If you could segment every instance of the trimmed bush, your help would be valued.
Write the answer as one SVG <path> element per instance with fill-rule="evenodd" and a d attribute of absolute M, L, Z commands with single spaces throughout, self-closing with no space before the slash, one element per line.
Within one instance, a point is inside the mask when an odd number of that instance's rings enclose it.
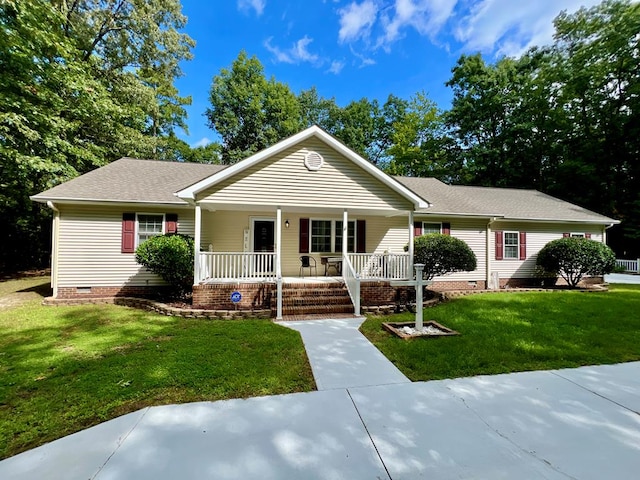
<path fill-rule="evenodd" d="M 600 276 L 612 272 L 615 267 L 615 254 L 608 246 L 600 242 L 584 238 L 563 238 L 547 243 L 538 254 L 536 264 L 546 271 L 558 273 L 571 287 L 575 287 L 585 275 Z"/>
<path fill-rule="evenodd" d="M 425 265 L 423 278 L 427 280 L 431 280 L 435 277 L 459 271 L 471 271 L 475 270 L 477 263 L 476 256 L 468 245 L 463 241 L 459 239 L 448 235 L 440 234 L 427 234 L 415 238 L 414 243 L 414 263 L 421 263 Z"/>
<path fill-rule="evenodd" d="M 152 237 L 138 246 L 135 253 L 136 261 L 158 275 L 171 286 L 175 295 L 183 297 L 191 291 L 193 283 L 194 241 L 190 236 L 175 234 L 167 234 Z"/>

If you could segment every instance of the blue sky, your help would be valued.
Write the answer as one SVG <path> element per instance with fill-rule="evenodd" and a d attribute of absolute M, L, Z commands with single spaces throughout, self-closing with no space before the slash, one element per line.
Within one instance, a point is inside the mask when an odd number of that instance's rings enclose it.
<path fill-rule="evenodd" d="M 182 64 L 184 76 L 176 82 L 181 95 L 192 95 L 193 103 L 188 109 L 189 136 L 180 131 L 178 135 L 194 147 L 217 140 L 216 134 L 206 126 L 205 111 L 209 104 L 208 95 L 213 76 L 231 64 L 241 50 L 258 57 L 264 66 L 266 76 L 287 84 L 295 94 L 314 85 L 322 97 L 335 98 L 340 106 L 364 97 L 384 102 L 390 92 L 405 99 L 422 90 L 443 109 L 450 106 L 451 90 L 443 84 L 450 78 L 452 68 L 461 54 L 481 52 L 490 62 L 504 55 L 517 56 L 531 46 L 551 44 L 553 32 L 552 20 L 563 10 L 573 12 L 581 6 L 594 6 L 599 0 L 308 0 L 301 1 L 272 0 L 182 0 L 183 12 L 189 19 L 185 31 L 197 42 L 193 60 Z"/>

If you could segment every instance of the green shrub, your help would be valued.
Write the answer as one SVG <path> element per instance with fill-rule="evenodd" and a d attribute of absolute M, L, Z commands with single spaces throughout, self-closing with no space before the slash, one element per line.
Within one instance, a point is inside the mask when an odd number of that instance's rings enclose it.
<path fill-rule="evenodd" d="M 571 287 L 575 287 L 585 275 L 599 276 L 612 272 L 615 266 L 615 254 L 608 246 L 603 243 L 584 238 L 564 238 L 548 242 L 537 255 L 537 265 L 549 272 L 555 272 L 564 278 Z"/>
<path fill-rule="evenodd" d="M 415 238 L 414 243 L 414 264 L 421 263 L 425 265 L 423 279 L 430 280 L 437 276 L 460 271 L 471 271 L 475 270 L 477 263 L 476 256 L 470 248 L 464 241 L 448 235 L 440 234 L 427 234 Z"/>
<path fill-rule="evenodd" d="M 136 261 L 158 275 L 172 287 L 174 295 L 183 296 L 190 292 L 193 284 L 194 240 L 189 236 L 177 234 L 166 234 L 152 237 L 138 246 L 135 255 Z"/>

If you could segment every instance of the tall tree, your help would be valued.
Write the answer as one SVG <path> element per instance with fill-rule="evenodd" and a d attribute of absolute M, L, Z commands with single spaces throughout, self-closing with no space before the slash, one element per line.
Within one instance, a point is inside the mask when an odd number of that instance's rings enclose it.
<path fill-rule="evenodd" d="M 125 155 L 151 156 L 162 138 L 184 123 L 184 104 L 191 100 L 177 96 L 172 84 L 179 72 L 178 63 L 190 57 L 191 39 L 177 30 L 185 24 L 178 0 L 79 0 L 73 1 L 20 0 L 0 3 L 0 154 L 0 175 L 3 185 L 0 195 L 0 220 L 5 226 L 5 247 L 0 252 L 0 270 L 9 270 L 47 262 L 49 212 L 29 202 L 30 195 Z"/>
<path fill-rule="evenodd" d="M 272 78 L 267 80 L 264 74 L 264 69 L 257 57 L 249 57 L 243 50 L 228 69 L 222 69 L 218 75 L 214 76 L 210 92 L 211 107 L 205 111 L 209 127 L 215 130 L 222 138 L 222 162 L 226 164 L 234 163 L 295 133 L 301 128 L 300 106 L 296 97 L 290 90 L 288 86 L 279 82 Z"/>

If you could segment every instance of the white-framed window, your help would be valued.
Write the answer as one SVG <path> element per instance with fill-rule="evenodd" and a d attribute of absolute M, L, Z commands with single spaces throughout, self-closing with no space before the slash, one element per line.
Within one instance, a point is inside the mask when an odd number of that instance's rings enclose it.
<path fill-rule="evenodd" d="M 571 239 L 572 238 L 585 238 L 585 234 L 584 233 L 572 232 L 570 234 Z"/>
<path fill-rule="evenodd" d="M 333 253 L 342 251 L 342 220 L 316 219 L 310 219 L 310 233 L 309 237 L 310 245 L 310 252 L 315 253 Z M 355 221 L 348 221 L 347 243 L 347 250 L 350 252 L 355 252 L 356 240 L 356 234 Z"/>
<path fill-rule="evenodd" d="M 519 259 L 519 232 L 504 232 L 504 250 L 503 259 Z"/>
<path fill-rule="evenodd" d="M 422 235 L 438 233 L 436 234 L 438 234 L 442 233 L 442 223 L 427 222 L 423 222 L 422 225 L 423 229 L 422 230 Z"/>
<path fill-rule="evenodd" d="M 139 245 L 153 236 L 162 235 L 164 232 L 164 224 L 165 218 L 164 214 L 158 214 L 136 213 L 136 245 Z"/>

